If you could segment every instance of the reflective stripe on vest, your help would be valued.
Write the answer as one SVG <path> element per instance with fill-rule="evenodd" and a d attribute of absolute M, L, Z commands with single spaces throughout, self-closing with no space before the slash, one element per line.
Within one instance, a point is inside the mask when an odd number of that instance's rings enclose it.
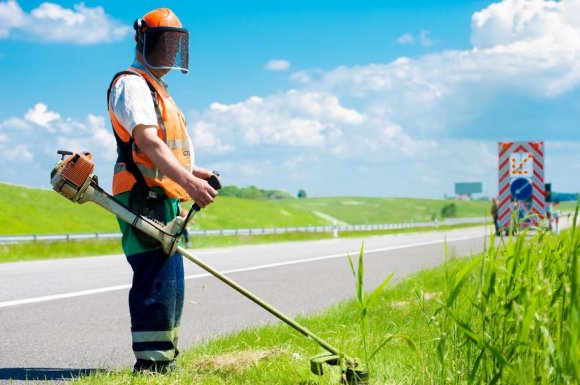
<path fill-rule="evenodd" d="M 156 82 L 144 71 L 134 68 L 129 69 L 139 74 L 155 89 L 158 108 L 156 112 L 158 119 L 158 137 L 164 141 L 177 159 L 187 170 L 191 170 L 192 164 L 190 149 L 190 143 L 187 131 L 185 119 L 182 113 L 163 87 Z M 133 142 L 132 155 L 138 168 L 142 173 L 149 187 L 160 186 L 170 198 L 177 198 L 182 201 L 191 199 L 182 187 L 161 173 L 144 153 Z M 113 194 L 116 195 L 131 190 L 135 182 L 134 176 L 128 171 L 123 163 L 117 163 L 114 170 L 113 183 Z M 119 138 L 124 141 L 129 140 L 128 132 L 115 117 L 110 104 L 109 113 L 113 127 Z M 129 77 L 138 75 L 125 75 Z"/>
<path fill-rule="evenodd" d="M 156 179 L 162 179 L 164 176 L 158 169 L 154 168 L 150 168 L 137 163 L 136 165 L 139 170 L 145 178 Z M 123 163 L 117 163 L 114 167 L 114 174 L 127 171 L 126 165 Z"/>

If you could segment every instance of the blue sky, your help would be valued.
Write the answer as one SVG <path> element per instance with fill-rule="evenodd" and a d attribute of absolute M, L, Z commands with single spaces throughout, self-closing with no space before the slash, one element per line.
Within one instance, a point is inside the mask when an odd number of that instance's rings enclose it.
<path fill-rule="evenodd" d="M 545 140 L 547 180 L 553 183 L 553 191 L 578 192 L 580 183 L 580 0 L 432 1 L 403 0 L 377 1 L 166 1 L 151 2 L 122 1 L 40 1 L 0 0 L 0 181 L 47 188 L 57 149 L 93 152 L 102 186 L 109 190 L 116 151 L 106 109 L 105 91 L 113 74 L 131 64 L 134 52 L 132 21 L 156 7 L 171 7 L 190 31 L 190 74 L 172 73 L 165 77 L 171 93 L 186 115 L 199 165 L 220 170 L 225 184 L 281 189 L 294 193 L 304 188 L 310 196 L 341 195 L 439 197 L 452 194 L 455 182 L 483 182 L 484 193 L 491 195 L 497 192 L 497 142 L 507 140 Z"/>

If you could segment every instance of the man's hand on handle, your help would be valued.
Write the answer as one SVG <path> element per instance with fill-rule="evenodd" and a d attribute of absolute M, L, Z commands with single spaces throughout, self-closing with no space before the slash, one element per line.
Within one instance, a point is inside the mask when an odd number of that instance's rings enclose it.
<path fill-rule="evenodd" d="M 199 167 L 195 167 L 191 173 L 182 166 L 167 146 L 157 135 L 157 127 L 153 126 L 138 125 L 133 130 L 133 136 L 137 145 L 149 158 L 158 169 L 163 173 L 183 187 L 190 196 L 197 204 L 202 209 L 213 202 L 218 193 L 207 181 L 212 175 L 212 171 Z"/>
<path fill-rule="evenodd" d="M 187 192 L 196 204 L 201 208 L 205 207 L 213 202 L 218 193 L 207 181 L 196 176 L 192 175 L 191 185 L 184 186 Z"/>

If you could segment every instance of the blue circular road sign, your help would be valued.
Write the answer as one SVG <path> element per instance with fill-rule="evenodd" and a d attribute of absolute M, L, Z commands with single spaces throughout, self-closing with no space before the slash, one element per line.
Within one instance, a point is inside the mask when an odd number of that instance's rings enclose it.
<path fill-rule="evenodd" d="M 523 178 L 517 178 L 511 182 L 510 191 L 513 197 L 518 200 L 527 200 L 531 197 L 533 192 L 532 187 L 530 180 Z"/>

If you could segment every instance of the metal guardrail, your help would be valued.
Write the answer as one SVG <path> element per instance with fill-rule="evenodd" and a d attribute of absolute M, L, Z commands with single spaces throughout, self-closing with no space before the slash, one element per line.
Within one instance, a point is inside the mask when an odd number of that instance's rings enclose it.
<path fill-rule="evenodd" d="M 470 224 L 485 223 L 490 222 L 490 217 L 478 217 L 476 218 L 451 218 L 440 221 L 424 222 L 412 222 L 388 224 L 333 225 L 327 226 L 312 226 L 292 227 L 270 228 L 244 228 L 236 229 L 190 230 L 188 232 L 190 236 L 221 236 L 244 235 L 248 236 L 255 235 L 278 234 L 302 232 L 311 233 L 320 233 L 329 232 L 336 236 L 341 232 L 373 231 L 382 230 L 392 230 L 431 227 L 436 227 L 444 225 Z M 116 239 L 121 238 L 121 233 L 78 233 L 76 234 L 49 234 L 27 235 L 4 235 L 0 236 L 0 244 L 34 242 L 43 242 L 66 241 L 93 239 Z"/>

